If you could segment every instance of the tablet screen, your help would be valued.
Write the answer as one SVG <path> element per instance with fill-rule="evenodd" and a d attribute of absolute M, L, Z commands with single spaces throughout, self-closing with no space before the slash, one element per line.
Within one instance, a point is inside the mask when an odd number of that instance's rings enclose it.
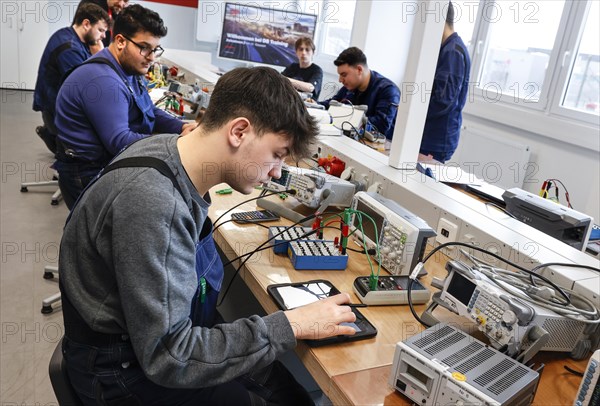
<path fill-rule="evenodd" d="M 292 309 L 338 294 L 339 292 L 336 288 L 327 283 L 321 282 L 311 282 L 307 283 L 303 283 L 277 287 L 276 290 L 280 297 L 286 309 Z M 358 332 L 362 331 L 356 323 L 340 323 L 343 325 L 350 326 Z"/>

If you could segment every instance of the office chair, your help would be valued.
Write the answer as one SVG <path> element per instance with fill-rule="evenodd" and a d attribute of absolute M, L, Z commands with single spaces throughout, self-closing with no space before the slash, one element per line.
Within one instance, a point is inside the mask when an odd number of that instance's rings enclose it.
<path fill-rule="evenodd" d="M 56 347 L 51 357 L 49 365 L 49 374 L 54 393 L 60 406 L 79 406 L 83 404 L 76 393 L 70 382 L 65 362 L 62 351 L 62 343 L 63 339 L 61 338 Z"/>
<path fill-rule="evenodd" d="M 33 182 L 27 182 L 21 183 L 21 192 L 28 192 L 28 188 L 31 187 L 56 186 L 57 190 L 53 194 L 51 198 L 51 205 L 58 205 L 58 204 L 62 197 L 60 190 L 58 187 L 58 175 L 55 173 L 51 181 Z M 56 147 L 56 145 L 51 143 L 46 137 L 42 136 L 45 127 L 39 126 L 36 128 L 36 132 L 44 142 L 50 151 L 54 153 L 53 151 Z"/>
<path fill-rule="evenodd" d="M 41 314 L 48 314 L 53 312 L 52 304 L 53 304 L 61 300 L 61 296 L 60 292 L 59 292 L 51 296 L 42 300 L 42 305 Z M 44 276 L 43 274 L 44 279 L 53 279 L 55 273 L 58 274 L 58 266 L 48 266 L 48 265 L 44 267 Z"/>
<path fill-rule="evenodd" d="M 58 180 L 53 180 L 51 181 L 31 182 L 27 182 L 21 183 L 21 187 L 20 192 L 28 192 L 28 187 L 54 186 L 58 187 Z M 51 198 L 51 205 L 58 205 L 62 197 L 60 189 L 57 189 L 53 194 Z M 53 177 L 56 178 L 56 175 Z"/>

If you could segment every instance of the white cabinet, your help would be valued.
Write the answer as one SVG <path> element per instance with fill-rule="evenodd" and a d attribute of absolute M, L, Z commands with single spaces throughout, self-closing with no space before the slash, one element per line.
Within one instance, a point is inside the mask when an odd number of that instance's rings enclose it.
<path fill-rule="evenodd" d="M 34 90 L 39 62 L 49 36 L 48 1 L 14 1 L 10 2 L 0 1 L 0 42 L 0 58 L 1 62 L 0 79 L 0 87 L 23 90 Z"/>

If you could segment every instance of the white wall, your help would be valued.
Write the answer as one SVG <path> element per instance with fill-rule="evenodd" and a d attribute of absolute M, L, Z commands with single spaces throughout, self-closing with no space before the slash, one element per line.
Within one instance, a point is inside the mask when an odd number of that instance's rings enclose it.
<path fill-rule="evenodd" d="M 406 14 L 411 10 L 410 6 L 415 1 L 400 1 L 377 0 L 369 2 L 358 0 L 355 23 L 357 27 L 352 37 L 352 45 L 361 48 L 367 56 L 369 67 L 387 77 L 399 86 L 403 78 L 410 45 L 410 40 L 413 27 L 414 17 Z"/>
<path fill-rule="evenodd" d="M 49 37 L 59 29 L 70 25 L 78 2 L 74 1 L 41 1 L 0 1 L 0 55 L 1 62 L 0 77 L 0 87 L 4 88 L 26 90 L 34 90 L 39 62 Z"/>
<path fill-rule="evenodd" d="M 161 44 L 165 49 L 172 48 L 176 49 L 193 50 L 208 51 L 208 45 L 201 42 L 196 39 L 198 9 L 194 8 L 170 5 L 147 1 L 139 0 L 135 2 L 155 11 L 161 16 L 168 30 L 167 36 L 161 40 Z"/>

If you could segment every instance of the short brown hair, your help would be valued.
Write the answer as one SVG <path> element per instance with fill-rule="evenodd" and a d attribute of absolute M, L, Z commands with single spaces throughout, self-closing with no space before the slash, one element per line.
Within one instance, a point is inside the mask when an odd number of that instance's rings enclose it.
<path fill-rule="evenodd" d="M 200 125 L 207 131 L 213 131 L 225 125 L 228 121 L 237 117 L 245 117 L 250 121 L 258 136 L 268 133 L 282 134 L 291 137 L 292 143 L 290 150 L 291 155 L 297 159 L 309 156 L 318 132 L 318 126 L 307 110 L 299 95 L 292 86 L 289 80 L 274 69 L 266 67 L 255 67 L 253 68 L 236 68 L 223 75 L 218 81 L 211 96 L 209 105 Z"/>
<path fill-rule="evenodd" d="M 310 37 L 300 37 L 295 43 L 295 50 L 297 50 L 303 45 L 304 45 L 311 48 L 314 53 L 316 49 L 314 42 Z"/>
<path fill-rule="evenodd" d="M 110 27 L 111 20 L 107 12 L 97 5 L 92 3 L 85 3 L 80 5 L 77 9 L 73 20 L 73 24 L 79 26 L 83 23 L 84 20 L 89 20 L 92 25 L 96 24 L 99 21 L 104 20 Z"/>

